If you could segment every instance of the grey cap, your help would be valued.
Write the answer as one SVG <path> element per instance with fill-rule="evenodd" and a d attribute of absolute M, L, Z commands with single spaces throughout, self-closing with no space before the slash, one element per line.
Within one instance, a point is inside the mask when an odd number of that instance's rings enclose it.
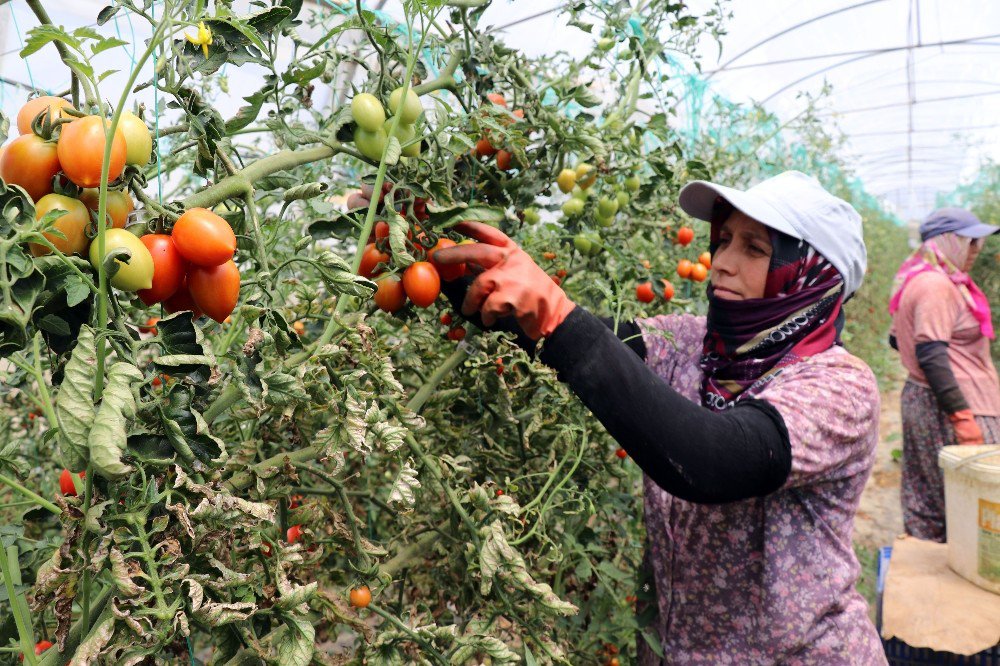
<path fill-rule="evenodd" d="M 976 239 L 983 238 L 1000 231 L 1000 227 L 986 224 L 980 221 L 978 217 L 968 210 L 955 207 L 937 209 L 929 214 L 919 227 L 921 240 L 925 241 L 939 235 L 950 232 L 964 237 Z"/>

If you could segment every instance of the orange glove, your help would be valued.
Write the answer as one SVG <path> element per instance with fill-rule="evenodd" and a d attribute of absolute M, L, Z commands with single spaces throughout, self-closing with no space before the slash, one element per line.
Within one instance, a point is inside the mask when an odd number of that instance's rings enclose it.
<path fill-rule="evenodd" d="M 961 445 L 981 445 L 985 443 L 983 434 L 970 409 L 964 409 L 949 415 L 949 419 L 954 426 L 957 442 Z"/>
<path fill-rule="evenodd" d="M 492 326 L 498 318 L 513 315 L 527 336 L 533 340 L 550 335 L 575 307 L 560 287 L 512 240 L 496 228 L 477 222 L 462 222 L 455 226 L 456 230 L 479 241 L 474 244 L 462 244 L 436 251 L 434 257 L 436 262 L 443 264 L 471 264 L 473 271 L 482 270 L 468 289 L 462 307 L 463 314 L 467 316 L 478 311 L 485 326 Z"/>

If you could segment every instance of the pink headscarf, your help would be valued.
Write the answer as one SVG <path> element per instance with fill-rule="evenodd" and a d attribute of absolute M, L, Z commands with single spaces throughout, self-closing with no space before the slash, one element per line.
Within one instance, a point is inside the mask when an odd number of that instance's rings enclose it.
<path fill-rule="evenodd" d="M 968 274 L 958 268 L 958 264 L 964 264 L 972 240 L 953 233 L 944 233 L 926 241 L 904 262 L 896 275 L 889 307 L 890 314 L 894 314 L 898 309 L 904 288 L 913 277 L 927 271 L 937 271 L 947 276 L 957 287 L 969 309 L 979 323 L 982 334 L 991 340 L 995 338 L 992 322 L 990 305 L 985 295 Z"/>

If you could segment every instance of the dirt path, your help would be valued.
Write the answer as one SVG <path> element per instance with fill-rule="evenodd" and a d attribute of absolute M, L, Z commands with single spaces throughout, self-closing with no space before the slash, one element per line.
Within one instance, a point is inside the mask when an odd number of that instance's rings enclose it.
<path fill-rule="evenodd" d="M 901 379 L 882 395 L 880 426 L 880 439 L 873 471 L 863 494 L 855 522 L 855 542 L 869 549 L 892 544 L 894 538 L 903 532 L 900 502 L 900 464 L 893 457 L 893 451 L 902 449 L 901 418 L 899 409 L 902 384 Z"/>

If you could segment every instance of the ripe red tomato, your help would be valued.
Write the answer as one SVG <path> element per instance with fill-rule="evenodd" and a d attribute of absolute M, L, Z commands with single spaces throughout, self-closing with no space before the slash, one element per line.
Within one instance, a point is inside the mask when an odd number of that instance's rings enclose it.
<path fill-rule="evenodd" d="M 694 231 L 689 227 L 681 227 L 677 233 L 677 243 L 683 246 L 686 246 L 691 243 L 694 237 Z"/>
<path fill-rule="evenodd" d="M 361 608 L 365 608 L 370 604 L 372 597 L 370 590 L 367 586 L 360 586 L 360 587 L 352 589 L 350 593 L 350 603 L 352 607 Z"/>
<path fill-rule="evenodd" d="M 683 260 L 679 260 L 677 267 L 677 273 L 679 277 L 686 279 L 691 276 L 692 270 L 694 265 L 691 261 L 686 259 L 681 259 Z"/>
<path fill-rule="evenodd" d="M 480 138 L 476 144 L 476 154 L 480 157 L 491 157 L 497 153 L 497 149 L 491 144 L 489 140 L 485 138 Z"/>
<path fill-rule="evenodd" d="M 45 640 L 37 642 L 34 648 L 34 654 L 39 657 L 43 652 L 53 646 L 52 642 Z M 23 654 L 19 656 L 19 661 L 23 662 L 24 658 Z"/>
<path fill-rule="evenodd" d="M 236 237 L 228 222 L 217 214 L 204 208 L 192 208 L 184 213 L 174 224 L 171 234 L 176 247 L 182 257 L 193 264 L 206 267 L 217 266 L 231 260 L 236 250 Z"/>
<path fill-rule="evenodd" d="M 59 482 L 61 493 L 65 496 L 77 496 L 77 491 L 74 482 L 72 473 L 67 469 L 63 469 L 60 475 Z"/>
<path fill-rule="evenodd" d="M 636 297 L 640 302 L 649 303 L 655 299 L 655 295 L 651 283 L 645 282 L 636 286 Z"/>
<path fill-rule="evenodd" d="M 663 279 L 662 282 L 664 286 L 663 293 L 663 298 L 668 301 L 674 297 L 675 293 L 675 289 L 673 285 L 667 280 Z"/>
<path fill-rule="evenodd" d="M 231 260 L 217 266 L 191 266 L 188 272 L 187 283 L 190 294 L 198 308 L 215 321 L 222 323 L 232 312 L 238 303 L 240 286 L 240 272 L 235 263 Z"/>
<path fill-rule="evenodd" d="M 446 312 L 440 316 L 440 320 L 441 324 L 447 326 L 451 324 L 453 320 L 451 314 Z"/>
<path fill-rule="evenodd" d="M 64 173 L 71 181 L 81 187 L 92 188 L 100 186 L 105 143 L 105 127 L 110 123 L 101 116 L 92 115 L 77 119 L 61 127 L 58 143 L 58 157 Z M 125 165 L 127 154 L 126 140 L 120 128 L 114 132 L 109 163 L 108 182 L 113 181 L 121 175 Z"/>
<path fill-rule="evenodd" d="M 426 261 L 420 261 L 413 264 L 404 271 L 402 281 L 403 287 L 407 295 L 413 303 L 419 307 L 428 307 L 436 300 L 440 292 L 440 277 L 437 271 L 431 263 Z"/>
<path fill-rule="evenodd" d="M 707 278 L 708 270 L 703 264 L 699 263 L 697 264 L 693 264 L 690 275 L 690 280 L 697 282 L 703 282 Z"/>
<path fill-rule="evenodd" d="M 390 227 L 386 221 L 377 221 L 374 229 L 374 233 L 376 240 L 379 240 L 389 238 L 390 232 Z"/>
<path fill-rule="evenodd" d="M 435 261 L 434 256 L 435 252 L 441 249 L 456 246 L 455 242 L 447 238 L 440 238 L 435 246 L 428 253 L 428 259 L 437 271 L 441 279 L 449 282 L 463 276 L 466 271 L 466 266 L 464 263 L 458 264 L 440 264 Z"/>
<path fill-rule="evenodd" d="M 148 306 L 164 301 L 175 294 L 183 282 L 187 269 L 187 265 L 174 245 L 171 236 L 164 234 L 148 234 L 139 238 L 152 255 L 154 268 L 152 288 L 137 292 L 141 300 Z"/>
<path fill-rule="evenodd" d="M 24 134 L 8 144 L 0 157 L 0 175 L 6 183 L 22 187 L 35 203 L 44 196 L 53 192 L 52 178 L 61 170 L 56 143 L 46 141 L 34 134 Z"/>
<path fill-rule="evenodd" d="M 125 228 L 129 214 L 134 210 L 134 203 L 129 193 L 125 191 L 109 190 L 107 194 L 106 213 L 111 219 L 112 227 L 121 229 Z M 81 191 L 79 198 L 86 206 L 90 210 L 97 212 L 99 208 L 99 188 L 87 188 Z"/>
<path fill-rule="evenodd" d="M 496 494 L 497 497 L 504 495 L 504 491 L 501 489 L 497 489 L 495 494 Z"/>
<path fill-rule="evenodd" d="M 509 171 L 512 167 L 512 158 L 513 156 L 511 152 L 504 150 L 500 150 L 497 152 L 496 159 L 497 167 L 502 171 Z"/>
<path fill-rule="evenodd" d="M 401 281 L 395 275 L 387 275 L 383 277 L 374 279 L 379 287 L 374 295 L 374 300 L 379 309 L 391 313 L 395 313 L 404 307 L 407 296 Z"/>
<path fill-rule="evenodd" d="M 181 285 L 172 296 L 162 302 L 167 312 L 171 314 L 182 311 L 192 311 L 194 320 L 204 315 L 202 311 L 196 304 L 189 290 L 187 276 L 185 276 Z"/>
<path fill-rule="evenodd" d="M 616 457 L 620 459 L 625 459 L 628 455 L 626 451 L 622 448 L 618 448 L 615 452 Z"/>
<path fill-rule="evenodd" d="M 17 123 L 19 134 L 24 135 L 31 133 L 31 126 L 34 120 L 38 115 L 47 110 L 50 121 L 54 121 L 65 115 L 60 110 L 64 108 L 73 109 L 72 104 L 63 98 L 52 96 L 41 96 L 30 100 L 20 109 L 17 115 Z"/>
<path fill-rule="evenodd" d="M 710 252 L 706 251 L 700 255 L 698 260 L 705 268 L 710 269 L 712 264 L 712 258 Z"/>
<path fill-rule="evenodd" d="M 455 341 L 459 341 L 463 340 L 466 336 L 466 331 L 464 327 L 460 326 L 455 326 L 457 327 L 452 328 L 447 332 L 447 336 L 449 340 Z"/>
<path fill-rule="evenodd" d="M 358 272 L 362 277 L 371 278 L 376 274 L 376 267 L 381 263 L 388 264 L 390 258 L 389 254 L 382 252 L 376 248 L 375 243 L 369 243 L 364 250 Z"/>
<path fill-rule="evenodd" d="M 303 535 L 303 531 L 301 525 L 293 525 L 287 529 L 286 534 L 286 539 L 288 543 L 293 544 L 301 540 Z"/>
<path fill-rule="evenodd" d="M 66 255 L 76 254 L 85 255 L 91 242 L 86 235 L 86 229 L 90 222 L 90 217 L 86 208 L 80 201 L 67 196 L 52 193 L 44 196 L 35 203 L 36 219 L 40 219 L 49 212 L 55 210 L 63 210 L 67 212 L 54 221 L 54 228 L 64 234 L 66 238 L 60 238 L 48 233 L 43 234 L 60 252 Z M 28 247 L 34 256 L 48 255 L 51 251 L 46 245 L 31 243 Z"/>
<path fill-rule="evenodd" d="M 156 324 L 160 321 L 160 317 L 151 317 L 147 319 L 146 324 L 139 327 L 140 332 L 149 333 L 153 335 L 157 334 Z M 154 277 L 154 285 L 155 283 L 155 275 Z M 183 283 L 183 276 L 182 281 Z"/>

